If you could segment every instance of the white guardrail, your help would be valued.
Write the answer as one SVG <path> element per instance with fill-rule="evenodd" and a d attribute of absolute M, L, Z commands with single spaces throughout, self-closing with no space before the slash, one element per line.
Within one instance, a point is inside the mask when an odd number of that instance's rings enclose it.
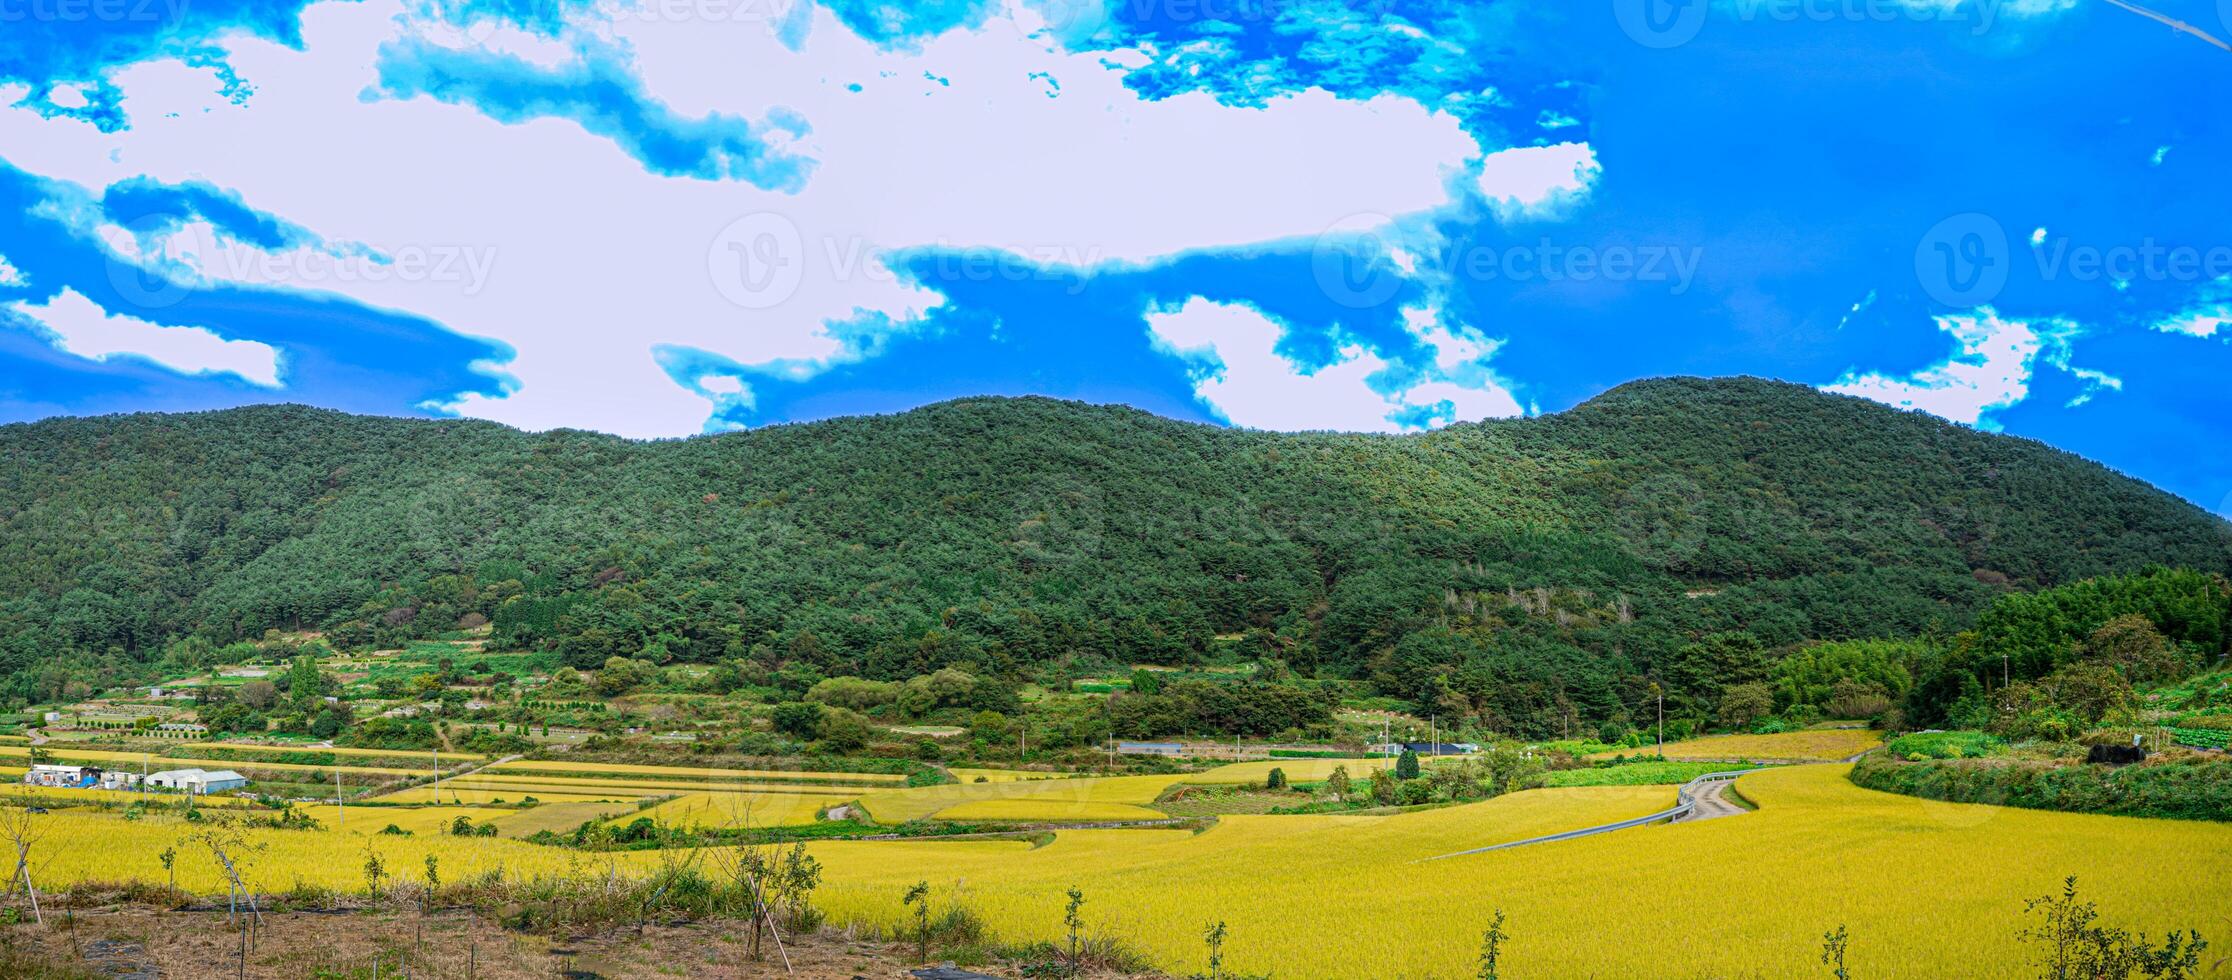
<path fill-rule="evenodd" d="M 1571 839 L 1679 819 L 1696 807 L 1694 788 L 1706 783 L 1728 781 L 1745 774 L 1760 771 L 1764 767 L 1702 774 L 1677 788 L 1677 805 L 1652 814 L 1617 822 L 1439 855 L 1421 860 L 1432 861 L 1533 844 Z"/>

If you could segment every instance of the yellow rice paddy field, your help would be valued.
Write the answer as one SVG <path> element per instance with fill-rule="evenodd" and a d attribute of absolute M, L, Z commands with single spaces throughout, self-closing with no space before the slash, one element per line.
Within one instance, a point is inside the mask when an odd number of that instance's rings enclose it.
<path fill-rule="evenodd" d="M 1344 768 L 1352 778 L 1363 779 L 1374 771 L 1393 766 L 1394 760 L 1386 757 L 1340 759 L 1279 759 L 1231 764 L 1182 778 L 1185 783 L 1200 785 L 1225 785 L 1262 784 L 1274 768 L 1281 769 L 1289 780 L 1295 782 L 1317 782 L 1327 779 L 1335 768 Z M 1422 765 L 1432 760 L 1421 758 Z"/>
<path fill-rule="evenodd" d="M 950 768 L 946 770 L 961 783 L 989 782 L 996 783 L 1026 781 L 1055 778 L 1068 778 L 1066 773 L 1020 770 L 983 769 L 973 768 Z"/>
<path fill-rule="evenodd" d="M 1282 976 L 1468 977 L 1479 933 L 1496 908 L 1507 913 L 1506 973 L 1527 976 L 1819 976 L 1818 935 L 1841 924 L 1850 929 L 1852 974 L 1865 977 L 2026 977 L 2031 951 L 2016 944 L 2023 899 L 2046 894 L 2072 873 L 2111 924 L 2154 932 L 2199 927 L 2221 948 L 2232 939 L 2232 826 L 1950 804 L 1861 790 L 1844 779 L 1844 765 L 1811 765 L 1749 773 L 1737 785 L 1760 809 L 1743 815 L 1432 861 L 1434 855 L 1652 812 L 1672 801 L 1672 787 L 1596 787 L 1529 791 L 1469 805 L 1387 815 L 1227 816 L 1207 830 L 1064 830 L 1042 847 L 1019 841 L 832 841 L 810 845 L 827 867 L 818 900 L 837 923 L 887 929 L 901 919 L 904 888 L 928 880 L 936 906 L 965 902 L 1003 939 L 1059 938 L 1064 890 L 1081 888 L 1088 932 L 1118 937 L 1173 974 L 1205 969 L 1199 930 L 1212 919 L 1230 924 L 1225 969 Z M 458 838 L 436 831 L 461 812 L 499 823 L 536 814 L 441 807 L 420 811 L 429 829 L 404 838 L 357 833 L 401 818 L 351 807 L 348 830 L 251 830 L 245 874 L 262 889 L 284 889 L 298 880 L 340 888 L 362 887 L 363 848 L 374 847 L 390 868 L 416 869 L 431 852 L 450 880 L 493 868 L 518 877 L 651 869 L 655 853 L 587 854 L 499 838 Z M 50 889 L 81 880 L 163 879 L 157 853 L 202 827 L 163 813 L 128 822 L 113 813 L 64 809 L 34 817 L 43 833 L 32 860 L 38 880 Z M 888 791 L 878 797 L 944 810 L 1150 802 L 1173 776 L 1007 783 L 1007 795 L 985 793 L 998 783 Z M 214 861 L 180 846 L 179 884 L 205 894 L 222 888 Z M 1368 928 L 1374 942 L 1318 942 L 1312 936 L 1354 936 Z M 801 806 L 831 797 L 797 793 Z"/>
<path fill-rule="evenodd" d="M 311 752 L 342 757 L 384 757 L 404 759 L 409 758 L 433 760 L 438 757 L 443 764 L 485 760 L 487 756 L 476 753 L 442 752 L 417 752 L 406 750 L 339 747 L 320 748 L 235 742 L 194 742 L 193 747 L 197 750 L 228 750 L 248 752 Z"/>
<path fill-rule="evenodd" d="M 811 794 L 700 792 L 684 795 L 638 812 L 625 813 L 609 820 L 608 825 L 624 825 L 641 818 L 649 818 L 662 825 L 685 829 L 702 829 L 792 826 L 814 823 L 822 811 L 841 802 L 842 798 Z"/>
<path fill-rule="evenodd" d="M 1162 813 L 1144 807 L 1119 803 L 1033 799 L 1025 798 L 980 800 L 962 803 L 937 812 L 935 819 L 957 821 L 1032 821 L 1055 820 L 1088 822 L 1109 821 L 1152 820 L 1166 817 Z"/>
<path fill-rule="evenodd" d="M 411 769 L 407 768 L 358 766 L 325 766 L 255 762 L 162 755 L 149 753 L 80 749 L 63 746 L 49 746 L 45 749 L 59 762 L 74 762 L 115 764 L 116 768 L 135 770 L 144 766 L 156 769 L 191 767 L 215 769 L 253 769 L 290 772 L 349 773 L 388 776 L 427 775 L 428 768 Z M 0 758 L 25 759 L 30 753 L 29 746 L 0 746 Z"/>
<path fill-rule="evenodd" d="M 833 795 L 853 795 L 864 791 L 863 787 L 805 783 L 761 783 L 718 780 L 702 780 L 617 777 L 608 779 L 475 774 L 443 781 L 443 785 L 492 790 L 513 789 L 522 787 L 559 792 L 608 792 L 635 791 L 638 796 L 663 795 L 678 792 L 705 791 L 754 791 Z"/>
<path fill-rule="evenodd" d="M 338 808 L 329 804 L 303 808 L 327 830 L 361 835 L 378 833 L 390 825 L 413 834 L 447 834 L 456 819 L 463 817 L 475 824 L 499 821 L 522 811 L 505 808 L 486 808 L 463 806 L 420 807 L 356 806 Z"/>
<path fill-rule="evenodd" d="M 1842 761 L 1881 745 L 1881 733 L 1865 729 L 1825 729 L 1762 735 L 1732 735 L 1712 736 L 1668 743 L 1664 747 L 1665 758 L 1685 760 L 1743 760 Z M 1591 758 L 1609 758 L 1616 755 L 1634 756 L 1655 754 L 1656 747 L 1646 747 L 1600 753 Z"/>
<path fill-rule="evenodd" d="M 53 808 L 94 803 L 128 804 L 141 801 L 152 806 L 183 807 L 187 798 L 182 793 L 146 793 L 130 790 L 75 789 L 25 785 L 11 781 L 9 785 L 0 788 L 0 798 L 21 797 L 35 801 L 35 805 Z M 239 798 L 219 795 L 193 797 L 196 807 L 226 807 L 251 805 L 253 801 Z M 13 775 L 20 778 L 20 772 Z"/>
<path fill-rule="evenodd" d="M 415 787 L 376 797 L 380 802 L 396 804 L 449 804 L 482 805 L 500 803 L 518 804 L 530 797 L 541 803 L 566 802 L 630 802 L 653 794 L 625 790 L 606 793 L 584 791 L 579 793 L 543 792 L 519 788 L 493 790 L 457 788 L 445 783 Z"/>
<path fill-rule="evenodd" d="M 2024 898 L 2045 895 L 2072 873 L 2115 924 L 2151 930 L 2197 927 L 2232 940 L 2232 828 L 2221 824 L 2068 814 L 1934 802 L 1853 788 L 1839 764 L 1770 770 L 1742 777 L 1739 786 L 1761 809 L 1744 815 L 1420 863 L 1435 854 L 1648 812 L 1672 801 L 1672 787 L 1537 790 L 1466 806 L 1388 816 L 1230 816 L 1205 833 L 1132 830 L 1064 832 L 1049 846 L 915 842 L 823 844 L 814 849 L 830 864 L 826 903 L 842 922 L 892 924 L 905 885 L 928 879 L 942 901 L 959 894 L 1006 937 L 1058 937 L 1063 891 L 1074 883 L 1087 892 L 1087 920 L 1149 953 L 1167 972 L 1187 973 L 1207 966 L 1198 935 L 1203 922 L 1230 922 L 1226 969 L 1286 976 L 1462 977 L 1471 975 L 1476 935 L 1497 907 L 1508 914 L 1505 969 L 1514 976 L 1816 975 L 1820 932 L 1849 926 L 1853 975 L 1893 977 L 2021 977 L 2031 956 L 2015 942 Z M 1367 922 L 1383 943 L 1296 942 L 1298 936 L 1350 935 Z"/>
<path fill-rule="evenodd" d="M 1055 820 L 1069 819 L 1090 820 L 1103 818 L 1070 815 L 1090 812 L 1093 804 L 1127 804 L 1135 806 L 1152 803 L 1164 790 L 1186 778 L 1181 775 L 1150 775 L 958 784 L 894 789 L 863 794 L 858 801 L 876 823 L 891 824 L 929 818 L 962 804 L 990 800 L 1029 801 L 1035 815 L 1024 819 Z M 1014 804 L 1007 812 L 1021 812 L 1025 804 Z"/>
<path fill-rule="evenodd" d="M 820 772 L 797 770 L 754 770 L 559 761 L 515 760 L 490 765 L 486 771 L 493 773 L 531 773 L 548 776 L 567 777 L 582 773 L 701 779 L 804 781 L 867 785 L 903 784 L 906 778 L 900 775 Z"/>

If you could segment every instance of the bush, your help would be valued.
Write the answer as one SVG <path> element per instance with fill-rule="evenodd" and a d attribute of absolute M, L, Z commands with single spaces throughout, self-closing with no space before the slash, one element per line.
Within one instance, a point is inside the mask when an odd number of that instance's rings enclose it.
<path fill-rule="evenodd" d="M 1983 803 L 2037 809 L 2182 819 L 2232 821 L 2232 762 L 2196 757 L 2117 767 L 2071 763 L 2015 761 L 1993 762 L 1942 760 L 1911 762 L 1871 755 L 1853 766 L 1849 779 L 1865 788 L 1954 802 Z"/>
<path fill-rule="evenodd" d="M 1396 778 L 1400 780 L 1413 780 L 1418 778 L 1420 774 L 1420 763 L 1415 752 L 1405 750 L 1399 756 L 1394 770 Z"/>
<path fill-rule="evenodd" d="M 1282 768 L 1274 767 L 1268 772 L 1266 780 L 1266 788 L 1270 790 L 1282 790 L 1288 788 L 1288 778 Z"/>
<path fill-rule="evenodd" d="M 1986 733 L 1957 731 L 1909 734 L 1893 740 L 1888 744 L 1886 751 L 1896 757 L 1910 760 L 1979 758 L 2005 752 L 2006 742 Z"/>

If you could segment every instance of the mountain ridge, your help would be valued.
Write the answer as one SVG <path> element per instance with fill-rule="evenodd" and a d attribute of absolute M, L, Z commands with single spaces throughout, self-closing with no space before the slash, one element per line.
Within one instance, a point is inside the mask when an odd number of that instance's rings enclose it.
<path fill-rule="evenodd" d="M 493 621 L 498 645 L 552 650 L 584 666 L 615 656 L 808 662 L 894 677 L 956 663 L 1012 674 L 1075 658 L 1175 662 L 1228 655 L 1267 657 L 1330 675 L 1381 678 L 1405 694 L 1426 675 L 1394 666 L 1400 646 L 1448 636 L 1447 661 L 1506 663 L 1523 684 L 1561 684 L 1552 665 L 1601 664 L 1613 676 L 1645 671 L 1667 648 L 1718 632 L 1744 630 L 1770 646 L 1963 626 L 1992 595 L 2162 564 L 2232 572 L 2232 527 L 2196 506 L 2068 452 L 1806 387 L 1751 379 L 1661 379 L 1618 386 L 1566 412 L 1399 435 L 1261 432 L 1167 419 L 1135 409 L 1045 398 L 972 397 L 910 410 L 671 440 L 640 441 L 570 429 L 528 434 L 493 422 L 372 417 L 288 405 L 50 420 L 1 427 L 0 540 L 0 671 L 16 676 L 58 664 L 123 673 L 191 636 L 214 645 L 279 629 L 322 629 L 346 644 L 391 644 L 477 616 Z M 1523 589 L 1550 596 L 1488 617 Z"/>

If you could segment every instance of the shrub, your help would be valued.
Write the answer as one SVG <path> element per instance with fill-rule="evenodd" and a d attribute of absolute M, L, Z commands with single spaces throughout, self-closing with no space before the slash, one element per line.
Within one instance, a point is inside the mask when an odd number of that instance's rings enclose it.
<path fill-rule="evenodd" d="M 2004 752 L 2007 744 L 1999 738 L 1979 732 L 1957 732 L 1912 733 L 1893 740 L 1887 745 L 1887 751 L 1897 757 L 1911 760 L 1977 758 Z"/>

